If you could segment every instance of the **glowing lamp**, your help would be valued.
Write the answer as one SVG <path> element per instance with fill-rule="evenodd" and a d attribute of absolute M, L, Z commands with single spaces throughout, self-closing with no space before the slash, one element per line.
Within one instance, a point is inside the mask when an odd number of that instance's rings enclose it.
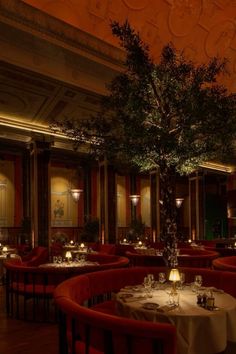
<path fill-rule="evenodd" d="M 172 291 L 173 294 L 177 293 L 176 292 L 176 282 L 179 281 L 180 281 L 180 277 L 179 270 L 175 268 L 171 269 L 169 276 L 169 280 L 172 281 L 173 286 Z"/>
<path fill-rule="evenodd" d="M 73 200 L 76 202 L 78 202 L 80 198 L 80 196 L 83 191 L 82 189 L 72 189 L 70 190 Z"/>
<path fill-rule="evenodd" d="M 66 261 L 70 261 L 72 258 L 72 253 L 69 251 L 67 251 L 65 255 L 65 258 L 68 260 Z"/>
<path fill-rule="evenodd" d="M 184 200 L 184 198 L 177 198 L 175 199 L 176 205 L 177 206 L 175 207 L 180 208 Z"/>
<path fill-rule="evenodd" d="M 136 206 L 137 205 L 139 201 L 140 195 L 139 195 L 133 194 L 135 195 L 130 195 L 131 203 L 134 205 L 132 206 Z"/>

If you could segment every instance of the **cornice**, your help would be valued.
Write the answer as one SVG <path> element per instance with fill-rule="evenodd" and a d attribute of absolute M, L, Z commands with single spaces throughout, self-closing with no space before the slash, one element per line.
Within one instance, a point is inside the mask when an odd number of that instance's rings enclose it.
<path fill-rule="evenodd" d="M 69 50 L 78 52 L 83 56 L 84 56 L 111 68 L 118 71 L 122 71 L 125 55 L 122 50 L 95 37 L 83 31 L 61 21 L 23 2 L 16 0 L 0 0 L 0 21 L 30 33 Z"/>

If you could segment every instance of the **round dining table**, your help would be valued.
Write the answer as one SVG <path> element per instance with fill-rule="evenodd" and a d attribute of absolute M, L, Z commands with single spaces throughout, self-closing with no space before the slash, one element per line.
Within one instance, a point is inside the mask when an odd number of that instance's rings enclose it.
<path fill-rule="evenodd" d="M 51 263 L 45 263 L 40 265 L 39 267 L 42 268 L 75 268 L 93 266 L 98 266 L 99 264 L 98 262 L 84 261 L 65 261 L 61 261 L 63 262 L 55 263 L 57 262 Z"/>
<path fill-rule="evenodd" d="M 143 286 L 129 287 L 120 290 L 116 297 L 116 310 L 118 315 L 141 320 L 168 322 L 175 325 L 177 332 L 177 346 L 178 354 L 208 354 L 219 353 L 225 350 L 228 342 L 236 342 L 236 299 L 230 295 L 220 290 L 214 288 L 202 289 L 200 290 L 207 292 L 211 291 L 215 299 L 215 307 L 211 310 L 202 307 L 197 304 L 197 293 L 193 291 L 191 286 L 185 286 L 182 290 L 178 290 L 179 300 L 179 305 L 172 306 L 169 302 L 169 298 L 171 291 L 171 287 L 167 285 L 162 285 L 157 289 L 153 289 L 151 294 L 146 292 Z"/>

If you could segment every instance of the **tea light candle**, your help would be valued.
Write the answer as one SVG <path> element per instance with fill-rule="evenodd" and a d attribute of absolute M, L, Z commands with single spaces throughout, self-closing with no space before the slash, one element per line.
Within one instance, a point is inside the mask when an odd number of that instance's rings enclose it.
<path fill-rule="evenodd" d="M 70 244 L 73 245 L 74 243 L 73 239 L 72 241 L 71 239 Z"/>
<path fill-rule="evenodd" d="M 142 241 L 139 241 L 138 244 L 140 246 L 142 246 Z"/>

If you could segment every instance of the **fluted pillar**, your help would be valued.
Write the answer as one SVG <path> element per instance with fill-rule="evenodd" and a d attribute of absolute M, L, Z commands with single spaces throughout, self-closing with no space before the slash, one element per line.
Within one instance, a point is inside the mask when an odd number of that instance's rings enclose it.
<path fill-rule="evenodd" d="M 49 142 L 35 140 L 30 143 L 30 164 L 31 186 L 30 190 L 32 217 L 32 245 L 35 246 L 40 245 L 45 246 L 49 246 L 50 224 L 50 155 L 50 147 L 51 143 Z"/>
<path fill-rule="evenodd" d="M 99 184 L 100 206 L 100 232 L 101 242 L 106 243 L 115 243 L 117 238 L 117 201 L 116 174 L 113 167 L 105 160 L 99 163 Z"/>

